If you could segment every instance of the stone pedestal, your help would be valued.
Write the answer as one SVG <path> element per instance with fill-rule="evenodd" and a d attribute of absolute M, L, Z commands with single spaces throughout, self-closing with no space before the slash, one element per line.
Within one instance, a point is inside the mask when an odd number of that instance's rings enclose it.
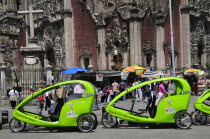
<path fill-rule="evenodd" d="M 36 42 L 37 44 L 37 39 L 33 38 L 30 38 L 29 41 L 29 45 L 26 47 L 21 47 L 20 51 L 24 57 L 23 64 L 23 68 L 26 69 L 43 68 L 44 63 L 43 58 L 44 60 L 44 54 L 45 50 L 40 46 L 37 45 Z"/>
<path fill-rule="evenodd" d="M 42 47 L 37 45 L 37 39 L 33 38 L 32 38 L 30 39 L 29 40 L 29 45 L 26 47 L 21 47 L 20 51 L 22 54 L 24 58 L 23 59 L 23 63 L 22 68 L 23 68 L 25 72 L 22 73 L 22 78 L 27 79 L 26 84 L 24 85 L 29 86 L 34 82 L 36 84 L 38 84 L 44 80 L 44 77 L 42 73 L 44 71 L 42 71 L 44 64 L 44 55 L 45 51 Z"/>

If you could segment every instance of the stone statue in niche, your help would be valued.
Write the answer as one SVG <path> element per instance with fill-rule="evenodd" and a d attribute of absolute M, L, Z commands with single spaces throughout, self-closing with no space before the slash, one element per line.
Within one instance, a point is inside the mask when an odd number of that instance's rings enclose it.
<path fill-rule="evenodd" d="M 195 47 L 192 47 L 191 53 L 192 57 L 191 56 L 192 63 L 197 64 L 198 62 L 198 50 L 197 49 L 199 48 Z"/>

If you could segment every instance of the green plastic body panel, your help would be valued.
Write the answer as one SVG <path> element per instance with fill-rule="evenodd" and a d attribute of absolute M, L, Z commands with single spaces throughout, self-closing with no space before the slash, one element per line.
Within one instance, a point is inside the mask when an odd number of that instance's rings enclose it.
<path fill-rule="evenodd" d="M 203 112 L 207 114 L 210 114 L 210 106 L 204 103 L 204 101 L 208 99 L 209 97 L 210 99 L 210 89 L 208 90 L 206 90 L 194 103 L 194 108 Z"/>
<path fill-rule="evenodd" d="M 191 89 L 189 85 L 184 79 L 175 77 L 166 77 L 168 78 L 163 78 L 147 81 L 132 87 L 122 92 L 117 96 L 106 106 L 105 110 L 112 115 L 125 120 L 133 122 L 142 123 L 174 123 L 175 121 L 174 116 L 180 111 L 187 111 L 189 105 L 191 93 Z M 157 108 L 156 116 L 153 118 L 148 117 L 150 116 L 138 116 L 133 114 L 132 112 L 128 111 L 118 108 L 114 107 L 114 103 L 124 95 L 128 92 L 148 84 L 156 82 L 165 81 L 167 81 L 170 80 L 174 82 L 176 86 L 176 92 L 173 94 L 169 94 L 163 99 L 162 99 Z"/>
<path fill-rule="evenodd" d="M 70 80 L 72 81 L 67 81 L 56 84 L 43 89 L 38 91 L 24 99 L 15 109 L 13 113 L 13 117 L 24 122 L 35 125 L 47 127 L 60 127 L 77 126 L 77 118 L 81 115 L 85 114 L 89 115 L 93 112 L 92 111 L 95 99 L 95 87 L 90 83 L 86 81 L 78 80 Z M 85 97 L 76 99 L 70 100 L 63 105 L 60 113 L 59 120 L 55 122 L 52 122 L 48 120 L 48 118 L 41 115 L 25 111 L 22 108 L 29 103 L 32 99 L 36 99 L 39 95 L 43 94 L 48 91 L 54 89 L 58 88 L 60 86 L 68 85 L 74 83 L 78 83 L 82 84 L 85 88 Z M 70 116 L 68 115 L 73 109 L 74 115 L 75 116 Z"/>

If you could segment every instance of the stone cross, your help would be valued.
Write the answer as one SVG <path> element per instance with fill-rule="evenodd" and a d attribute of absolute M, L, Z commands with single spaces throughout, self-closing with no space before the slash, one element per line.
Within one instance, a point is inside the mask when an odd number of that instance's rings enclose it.
<path fill-rule="evenodd" d="M 29 14 L 29 18 L 30 30 L 30 38 L 33 38 L 34 36 L 34 24 L 33 19 L 34 21 L 33 14 L 36 14 L 43 13 L 43 10 L 33 10 L 32 4 L 31 0 L 29 0 L 29 10 L 27 11 L 18 11 L 19 14 L 23 14 L 24 15 Z M 27 2 L 24 3 L 27 4 Z"/>

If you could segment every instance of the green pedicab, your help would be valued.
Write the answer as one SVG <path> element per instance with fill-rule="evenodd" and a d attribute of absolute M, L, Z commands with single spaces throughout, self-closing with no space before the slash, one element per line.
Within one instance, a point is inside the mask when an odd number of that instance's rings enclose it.
<path fill-rule="evenodd" d="M 26 123 L 42 127 L 54 127 L 52 128 L 59 127 L 77 127 L 82 132 L 89 132 L 93 130 L 97 127 L 97 119 L 94 113 L 92 113 L 93 108 L 94 104 L 96 91 L 94 86 L 90 83 L 85 81 L 79 80 L 74 80 L 70 81 L 67 81 L 59 83 L 45 88 L 38 91 L 24 99 L 15 109 L 13 113 L 13 117 L 10 121 L 9 125 L 10 129 L 14 132 L 19 132 L 23 131 L 26 127 Z M 53 113 L 45 115 L 41 112 L 37 113 L 25 109 L 26 105 L 30 103 L 34 99 L 48 91 L 52 91 L 56 92 L 57 102 Z M 75 88 L 79 85 L 81 93 L 76 93 Z"/>
<path fill-rule="evenodd" d="M 165 78 L 161 78 L 144 82 L 133 87 L 129 88 L 122 92 L 117 96 L 105 107 L 105 111 L 102 116 L 102 123 L 105 127 L 110 128 L 114 127 L 119 124 L 120 124 L 119 119 L 141 124 L 151 125 L 157 123 L 175 123 L 177 127 L 181 128 L 182 129 L 186 129 L 190 128 L 192 124 L 192 120 L 190 114 L 188 113 L 187 112 L 191 94 L 191 89 L 189 85 L 184 79 L 175 77 L 169 77 Z M 161 82 L 159 81 L 171 81 L 174 83 L 175 87 L 174 93 L 170 94 L 169 94 L 162 99 L 158 105 L 158 106 L 153 105 L 151 106 L 146 110 L 138 109 L 139 110 L 134 110 L 135 100 L 132 100 L 131 104 L 131 108 L 127 109 L 120 107 L 116 106 L 118 100 L 124 95 L 130 93 L 137 88 L 145 86 L 145 85 L 157 82 Z M 144 115 L 148 110 L 149 114 L 150 115 Z M 155 114 L 154 112 L 155 109 Z"/>
<path fill-rule="evenodd" d="M 193 112 L 191 114 L 192 119 L 194 124 L 199 125 L 205 124 L 207 120 L 207 118 L 210 113 L 210 89 L 206 91 L 194 102 L 194 106 L 195 110 L 193 110 Z"/>

